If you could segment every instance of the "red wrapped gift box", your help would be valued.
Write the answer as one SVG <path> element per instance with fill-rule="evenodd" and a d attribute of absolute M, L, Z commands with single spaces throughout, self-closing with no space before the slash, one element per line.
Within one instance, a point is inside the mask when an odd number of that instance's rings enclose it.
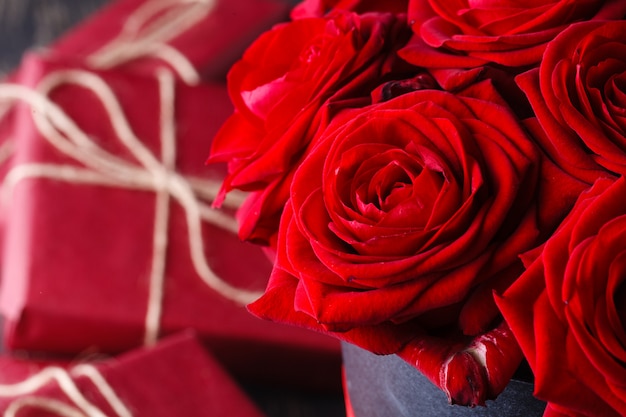
<path fill-rule="evenodd" d="M 17 96 L 27 104 L 16 104 L 12 165 L 4 181 L 4 197 L 9 199 L 2 269 L 0 307 L 5 317 L 5 342 L 9 348 L 71 353 L 92 350 L 115 353 L 152 341 L 155 337 L 188 328 L 196 329 L 225 364 L 244 377 L 328 387 L 339 381 L 339 342 L 312 332 L 258 320 L 245 310 L 244 304 L 265 288 L 271 265 L 259 248 L 239 241 L 234 232 L 233 213 L 222 212 L 224 220 L 201 216 L 217 212 L 209 208 L 223 170 L 203 165 L 213 134 L 231 110 L 223 86 L 203 84 L 192 88 L 166 73 L 157 77 L 132 75 L 121 71 L 91 71 L 32 56 L 26 60 L 18 76 L 21 86 L 0 86 L 0 98 Z M 175 161 L 164 154 L 170 144 L 175 149 Z"/>
<path fill-rule="evenodd" d="M 88 362 L 65 366 L 54 365 L 44 366 L 40 363 L 6 358 L 0 358 L 0 410 L 6 413 L 14 412 L 20 416 L 60 416 L 79 415 L 121 417 L 221 416 L 244 417 L 259 417 L 263 415 L 240 389 L 220 365 L 211 357 L 191 334 L 182 334 L 164 340 L 152 348 L 142 348 L 101 362 Z"/>
<path fill-rule="evenodd" d="M 55 53 L 71 59 L 83 59 L 94 68 L 105 69 L 125 65 L 139 70 L 165 66 L 173 69 L 183 78 L 193 82 L 193 71 L 205 77 L 223 76 L 234 61 L 253 40 L 263 31 L 270 28 L 272 24 L 288 19 L 289 3 L 277 0 L 119 0 L 104 8 L 56 42 L 52 48 Z"/>

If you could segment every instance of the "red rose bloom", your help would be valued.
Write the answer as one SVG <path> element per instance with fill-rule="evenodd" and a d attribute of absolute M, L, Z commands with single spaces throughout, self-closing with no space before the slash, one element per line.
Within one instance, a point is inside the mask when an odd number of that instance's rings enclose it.
<path fill-rule="evenodd" d="M 334 10 L 339 10 L 352 11 L 360 14 L 372 12 L 389 12 L 401 14 L 406 14 L 408 6 L 408 0 L 304 0 L 293 8 L 291 15 L 293 19 L 309 17 L 321 17 Z"/>
<path fill-rule="evenodd" d="M 310 142 L 318 127 L 323 126 L 326 115 L 320 109 L 330 109 L 333 103 L 354 98 L 366 98 L 392 68 L 393 50 L 407 40 L 408 31 L 404 18 L 391 14 L 372 13 L 361 16 L 350 13 L 334 13 L 332 18 L 318 18 L 302 19 L 280 25 L 262 35 L 245 53 L 240 61 L 233 66 L 228 76 L 229 91 L 235 107 L 235 112 L 222 128 L 213 142 L 210 161 L 228 161 L 229 171 L 224 183 L 224 192 L 236 188 L 248 191 L 263 190 L 252 195 L 243 215 L 242 237 L 265 242 L 275 233 L 278 220 L 286 199 L 288 183 L 284 181 Z"/>
<path fill-rule="evenodd" d="M 289 201 L 281 220 L 275 266 L 265 295 L 249 307 L 253 313 L 265 318 L 293 323 L 328 332 L 377 353 L 395 353 L 424 329 L 448 329 L 473 336 L 489 329 L 497 313 L 491 290 L 506 288 L 523 269 L 516 255 L 537 245 L 541 231 L 549 231 L 572 199 L 556 197 L 538 184 L 544 165 L 539 152 L 489 83 L 479 84 L 457 96 L 439 90 L 425 90 L 404 94 L 389 101 L 342 113 L 324 130 L 293 176 Z M 565 179 L 557 185 L 563 190 L 573 186 Z M 534 204 L 541 195 L 541 205 Z"/>
<path fill-rule="evenodd" d="M 540 67 L 520 76 L 517 81 L 527 95 L 539 122 L 545 132 L 543 145 L 553 158 L 567 171 L 590 182 L 602 172 L 600 166 L 616 173 L 626 174 L 626 38 L 626 21 L 605 22 L 586 22 L 573 25 L 562 33 L 547 47 Z"/>
<path fill-rule="evenodd" d="M 626 182 L 623 177 L 618 180 L 601 179 L 587 192 L 583 193 L 570 214 L 556 233 L 546 243 L 536 259 L 528 261 L 528 269 L 498 302 L 505 317 L 513 331 L 535 375 L 535 396 L 549 402 L 546 416 L 626 416 L 626 199 Z"/>
<path fill-rule="evenodd" d="M 457 0 L 411 0 L 409 6 L 409 20 L 414 22 L 415 37 L 403 51 L 403 57 L 415 65 L 433 68 L 474 68 L 485 64 L 494 63 L 509 67 L 517 67 L 537 64 L 540 60 L 547 43 L 570 24 L 578 21 L 600 19 L 622 19 L 626 11 L 626 3 L 620 0 L 565 0 L 535 1 L 522 3 L 509 0 L 494 2 L 472 2 Z"/>

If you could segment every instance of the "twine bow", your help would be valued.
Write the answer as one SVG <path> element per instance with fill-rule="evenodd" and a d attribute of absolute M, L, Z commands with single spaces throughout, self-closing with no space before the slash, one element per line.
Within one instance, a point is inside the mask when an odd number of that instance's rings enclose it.
<path fill-rule="evenodd" d="M 121 400 L 99 371 L 94 366 L 87 364 L 76 365 L 70 372 L 60 367 L 53 366 L 47 367 L 23 381 L 13 384 L 6 384 L 0 385 L 0 397 L 14 397 L 23 396 L 12 401 L 4 411 L 3 417 L 15 417 L 19 411 L 25 408 L 37 408 L 57 415 L 61 417 L 108 417 L 102 410 L 91 402 L 82 394 L 72 377 L 82 376 L 87 377 L 114 411 L 118 417 L 132 417 L 132 413 Z M 34 395 L 41 388 L 55 381 L 66 396 L 70 399 L 73 404 L 69 404 L 57 399 Z"/>
<path fill-rule="evenodd" d="M 213 200 L 219 191 L 220 184 L 214 181 L 185 177 L 175 171 L 176 142 L 174 104 L 174 77 L 170 71 L 163 69 L 157 73 L 160 101 L 160 122 L 161 158 L 157 159 L 134 133 L 115 94 L 103 79 L 93 73 L 81 70 L 63 70 L 52 73 L 42 79 L 36 89 L 10 84 L 0 85 L 0 100 L 19 100 L 27 103 L 32 109 L 34 123 L 42 137 L 57 150 L 83 164 L 86 168 L 65 164 L 33 163 L 20 164 L 11 169 L 5 179 L 5 192 L 25 178 L 46 178 L 75 183 L 92 184 L 152 192 L 156 193 L 156 204 L 152 262 L 148 305 L 145 324 L 145 344 L 152 344 L 157 340 L 162 306 L 164 275 L 168 237 L 167 231 L 170 199 L 176 200 L 185 210 L 191 259 L 198 276 L 211 288 L 224 297 L 240 304 L 246 304 L 259 297 L 262 293 L 237 288 L 226 282 L 214 273 L 206 260 L 202 235 L 202 222 L 204 221 L 232 232 L 238 231 L 235 219 L 211 208 L 210 204 L 203 203 L 200 199 Z M 48 96 L 53 89 L 66 84 L 72 84 L 93 92 L 102 104 L 119 141 L 130 151 L 138 163 L 128 161 L 108 152 L 96 143 L 55 103 Z"/>
<path fill-rule="evenodd" d="M 214 9 L 218 0 L 151 0 L 145 2 L 129 16 L 118 36 L 87 58 L 87 62 L 94 68 L 101 69 L 108 69 L 142 57 L 151 56 L 161 59 L 172 67 L 187 84 L 194 85 L 199 83 L 200 77 L 193 66 L 181 52 L 165 43 L 176 37 L 197 23 Z"/>

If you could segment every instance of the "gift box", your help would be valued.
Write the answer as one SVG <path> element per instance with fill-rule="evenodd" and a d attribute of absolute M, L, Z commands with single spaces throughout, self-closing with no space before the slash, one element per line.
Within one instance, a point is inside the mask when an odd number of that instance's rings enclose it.
<path fill-rule="evenodd" d="M 228 369 L 241 376 L 262 381 L 337 388 L 340 360 L 338 341 L 305 330 L 266 322 L 251 316 L 244 306 L 264 289 L 272 266 L 261 249 L 237 239 L 234 212 L 238 199 L 227 202 L 223 212 L 210 208 L 218 189 L 224 167 L 203 165 L 212 136 L 231 110 L 223 86 L 207 84 L 191 87 L 166 71 L 157 76 L 141 76 L 118 70 L 94 71 L 34 55 L 27 57 L 17 77 L 19 84 L 0 86 L 0 99 L 15 99 L 13 132 L 10 136 L 14 150 L 3 185 L 6 219 L 0 295 L 0 309 L 5 318 L 4 341 L 8 348 L 73 354 L 85 351 L 116 353 L 144 344 L 154 343 L 156 338 L 193 327 Z"/>
<path fill-rule="evenodd" d="M 223 77 L 231 64 L 238 58 L 253 39 L 273 24 L 287 19 L 289 10 L 288 3 L 276 0 L 118 0 L 105 7 L 61 38 L 51 47 L 52 52 L 68 59 L 81 59 L 97 70 L 124 66 L 135 70 L 152 72 L 157 67 L 167 67 L 189 82 L 197 82 L 199 77 L 213 78 Z"/>
<path fill-rule="evenodd" d="M 5 357 L 0 358 L 0 410 L 6 413 L 15 413 L 21 416 L 61 416 L 76 415 L 130 417 L 151 416 L 214 416 L 259 417 L 263 415 L 224 370 L 206 351 L 192 334 L 186 333 L 171 337 L 150 348 L 141 348 L 107 360 L 58 364 L 49 364 Z"/>

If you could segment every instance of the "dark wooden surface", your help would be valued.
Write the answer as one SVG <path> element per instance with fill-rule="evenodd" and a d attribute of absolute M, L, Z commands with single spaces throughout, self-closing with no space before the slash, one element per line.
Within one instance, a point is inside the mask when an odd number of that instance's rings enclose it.
<path fill-rule="evenodd" d="M 44 47 L 84 18 L 97 11 L 97 9 L 109 0 L 0 0 L 0 76 L 8 73 L 18 66 L 23 52 L 28 49 Z M 343 397 L 340 392 L 313 392 L 300 389 L 287 389 L 283 387 L 250 385 L 244 381 L 239 381 L 251 398 L 268 417 L 345 417 Z"/>

